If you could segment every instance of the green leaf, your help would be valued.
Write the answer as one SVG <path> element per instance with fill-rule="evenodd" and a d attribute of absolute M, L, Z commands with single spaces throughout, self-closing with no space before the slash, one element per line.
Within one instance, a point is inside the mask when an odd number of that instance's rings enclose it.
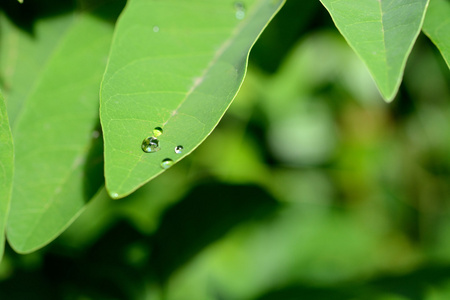
<path fill-rule="evenodd" d="M 429 5 L 423 26 L 423 30 L 426 35 L 430 38 L 440 51 L 444 59 L 449 67 L 450 69 L 450 1 L 446 0 L 431 0 Z"/>
<path fill-rule="evenodd" d="M 58 44 L 74 21 L 75 14 L 67 14 L 43 20 L 38 20 L 35 25 L 33 35 L 18 28 L 3 15 L 0 14 L 0 27 L 1 29 L 0 42 L 1 49 L 0 54 L 0 74 L 5 97 L 7 100 L 7 108 L 11 127 L 14 127 L 16 117 L 27 100 L 33 88 L 37 83 L 40 78 L 40 73 L 47 63 Z"/>
<path fill-rule="evenodd" d="M 386 101 L 392 101 L 396 94 L 401 82 L 406 62 L 416 39 L 421 29 L 428 0 L 320 0 L 331 15 L 336 26 L 352 48 L 367 66 L 381 93 Z"/>
<path fill-rule="evenodd" d="M 13 162 L 14 158 L 13 149 L 13 144 L 6 108 L 2 94 L 0 93 L 0 262 L 3 256 L 5 237 L 5 229 L 10 202 L 13 174 Z"/>
<path fill-rule="evenodd" d="M 106 73 L 102 82 L 101 99 L 101 120 L 104 133 L 106 186 L 111 196 L 115 198 L 126 196 L 162 172 L 161 163 L 164 159 L 172 159 L 175 163 L 194 150 L 213 130 L 235 96 L 244 78 L 249 50 L 263 29 L 284 2 L 279 0 L 249 0 L 236 3 L 232 0 L 198 0 L 194 1 L 174 0 L 157 1 L 141 0 L 131 0 L 118 23 Z M 159 137 L 161 150 L 154 153 L 144 153 L 141 149 L 141 144 L 145 138 L 150 137 L 155 127 L 163 128 L 163 134 Z M 174 150 L 179 144 L 184 147 L 183 153 L 177 155 Z"/>
<path fill-rule="evenodd" d="M 113 32 L 112 24 L 96 16 L 85 13 L 78 13 L 54 46 L 45 64 L 39 72 L 33 86 L 22 105 L 13 128 L 13 136 L 15 144 L 15 170 L 10 215 L 7 226 L 8 241 L 17 252 L 30 252 L 48 243 L 64 230 L 82 211 L 87 201 L 92 197 L 99 185 L 98 179 L 91 165 L 92 160 L 99 143 L 93 134 L 98 126 L 98 93 Z M 40 37 L 36 36 L 36 43 L 40 43 Z M 42 34 L 54 34 L 51 32 L 43 32 Z M 19 53 L 26 55 L 27 51 Z"/>

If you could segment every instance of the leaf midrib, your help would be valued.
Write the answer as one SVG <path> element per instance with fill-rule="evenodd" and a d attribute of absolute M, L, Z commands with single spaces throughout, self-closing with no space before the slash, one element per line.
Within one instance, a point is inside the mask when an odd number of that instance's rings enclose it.
<path fill-rule="evenodd" d="M 79 159 L 85 156 L 89 149 L 89 145 L 87 145 L 79 151 L 70 168 L 67 172 L 60 184 L 58 184 L 56 189 L 52 193 L 51 197 L 42 209 L 39 216 L 34 223 L 33 229 L 26 234 L 24 239 L 18 248 L 23 249 L 33 234 L 37 230 L 37 226 L 41 221 L 45 214 L 52 205 L 60 192 L 58 192 L 59 188 L 65 186 L 74 172 L 80 165 L 82 161 Z M 27 94 L 26 99 L 31 98 L 42 82 L 43 78 L 42 74 L 45 74 L 50 66 L 52 61 L 65 45 L 67 35 L 82 18 L 82 14 L 78 11 L 71 22 L 60 36 L 52 52 L 45 61 L 44 66 L 37 76 L 37 79 L 30 90 Z M 14 132 L 21 122 L 24 114 L 28 107 L 30 101 L 24 101 L 23 105 L 21 105 L 20 111 L 17 116 L 16 121 L 14 124 Z M 28 249 L 27 251 L 32 251 L 35 249 Z M 36 249 L 40 247 L 39 245 Z"/>
<path fill-rule="evenodd" d="M 63 189 L 59 187 L 64 187 L 69 181 L 69 180 L 77 168 L 81 166 L 84 161 L 85 155 L 79 155 L 74 161 L 70 168 L 67 172 L 65 177 L 61 180 L 57 187 L 53 192 L 51 197 L 45 205 L 42 210 L 39 214 L 39 217 L 35 221 L 31 231 L 27 233 L 20 248 L 23 249 L 29 240 L 31 236 L 35 233 L 38 228 L 37 224 L 38 225 L 41 221 L 44 218 L 45 214 L 52 205 L 57 197 L 61 193 Z M 90 146 L 86 146 L 81 153 L 87 153 Z M 31 252 L 40 247 L 39 245 L 33 249 L 28 249 L 27 252 Z"/>

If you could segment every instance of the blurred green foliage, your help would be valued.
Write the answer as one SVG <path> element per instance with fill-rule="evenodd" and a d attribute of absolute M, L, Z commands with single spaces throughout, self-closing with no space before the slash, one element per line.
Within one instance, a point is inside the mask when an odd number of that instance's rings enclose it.
<path fill-rule="evenodd" d="M 367 71 L 336 30 L 320 3 L 290 0 L 276 17 L 255 46 L 245 83 L 230 109 L 212 135 L 189 157 L 124 200 L 110 200 L 103 189 L 90 204 L 84 214 L 57 240 L 40 251 L 27 255 L 18 255 L 8 248 L 0 268 L 0 299 L 102 299 L 209 300 L 372 299 L 383 300 L 422 299 L 431 300 L 450 299 L 450 75 L 443 59 L 427 38 L 421 35 L 409 59 L 400 93 L 391 105 L 383 101 Z"/>

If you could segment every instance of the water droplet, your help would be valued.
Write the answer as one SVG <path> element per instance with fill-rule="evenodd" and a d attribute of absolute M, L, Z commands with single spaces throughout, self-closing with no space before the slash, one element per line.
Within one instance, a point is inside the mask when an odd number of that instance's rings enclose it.
<path fill-rule="evenodd" d="M 97 130 L 94 130 L 92 133 L 92 138 L 95 139 L 99 138 L 100 134 L 101 133 Z"/>
<path fill-rule="evenodd" d="M 153 30 L 155 33 L 159 32 L 160 29 L 159 26 L 155 26 L 154 25 Z"/>
<path fill-rule="evenodd" d="M 142 150 L 147 153 L 151 153 L 156 152 L 160 150 L 159 145 L 159 141 L 157 138 L 153 137 L 149 137 L 145 139 L 144 139 L 141 146 Z"/>
<path fill-rule="evenodd" d="M 179 145 L 175 147 L 175 153 L 177 154 L 181 154 L 183 152 L 184 148 L 182 145 Z"/>
<path fill-rule="evenodd" d="M 163 169 L 167 169 L 171 167 L 174 163 L 172 159 L 168 158 L 167 158 L 163 160 L 162 159 L 161 166 Z"/>
<path fill-rule="evenodd" d="M 114 199 L 119 197 L 118 193 L 111 193 L 112 198 L 114 198 Z"/>
<path fill-rule="evenodd" d="M 240 20 L 244 19 L 245 15 L 245 7 L 243 3 L 241 2 L 235 2 L 234 6 L 236 11 L 235 14 L 236 19 Z"/>
<path fill-rule="evenodd" d="M 163 134 L 163 129 L 160 127 L 155 127 L 153 130 L 153 136 L 156 137 L 157 137 Z"/>

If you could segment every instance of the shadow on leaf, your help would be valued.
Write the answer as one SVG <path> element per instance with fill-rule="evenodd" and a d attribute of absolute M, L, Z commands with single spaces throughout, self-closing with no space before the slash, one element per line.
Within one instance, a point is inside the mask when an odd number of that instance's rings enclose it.
<path fill-rule="evenodd" d="M 86 160 L 84 164 L 84 180 L 83 184 L 84 194 L 86 201 L 89 201 L 97 192 L 104 183 L 104 167 L 103 146 L 103 142 L 100 123 L 99 123 L 93 131 L 93 135 L 91 141 L 90 147 L 86 157 Z"/>

